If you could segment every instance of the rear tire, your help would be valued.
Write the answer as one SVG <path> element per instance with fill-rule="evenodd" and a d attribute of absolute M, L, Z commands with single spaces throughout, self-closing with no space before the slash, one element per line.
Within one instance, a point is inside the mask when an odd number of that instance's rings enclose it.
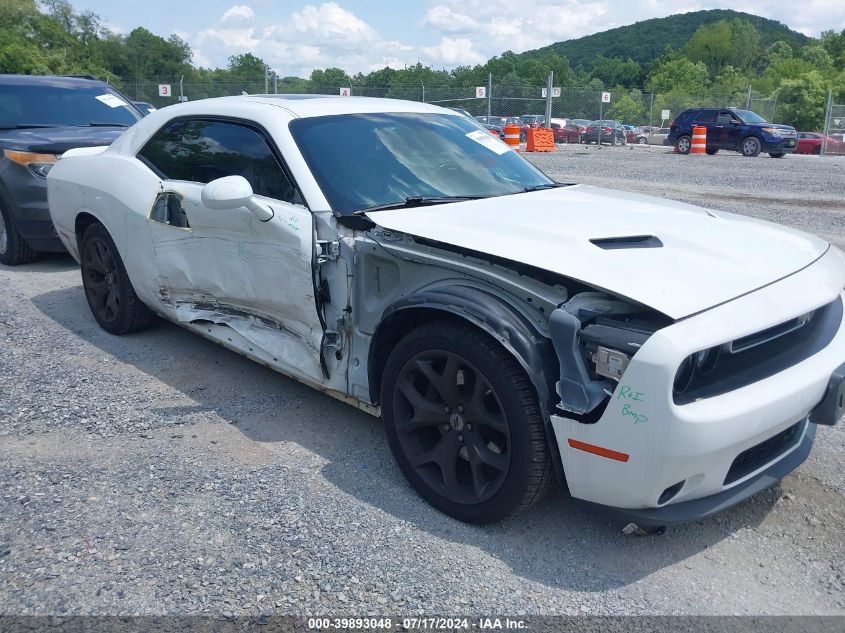
<path fill-rule="evenodd" d="M 467 324 L 442 321 L 424 325 L 405 336 L 393 349 L 386 363 L 381 391 L 382 410 L 390 448 L 403 474 L 422 497 L 437 509 L 461 521 L 480 524 L 494 522 L 526 509 L 541 498 L 551 482 L 551 467 L 544 425 L 536 394 L 527 376 L 514 358 L 491 338 Z"/>
<path fill-rule="evenodd" d="M 152 319 L 152 312 L 140 301 L 135 292 L 118 251 L 109 233 L 101 223 L 94 223 L 85 230 L 81 242 L 80 253 L 82 280 L 85 295 L 94 318 L 103 329 L 112 334 L 122 335 L 138 331 L 148 327 Z"/>
<path fill-rule="evenodd" d="M 680 137 L 676 140 L 675 147 L 680 154 L 686 155 L 690 153 L 691 147 L 691 136 L 685 135 Z"/>
<path fill-rule="evenodd" d="M 769 153 L 770 157 L 775 158 L 783 158 L 785 155 L 785 153 Z"/>
<path fill-rule="evenodd" d="M 814 148 L 813 147 L 812 154 L 815 155 L 821 155 L 821 147 L 819 146 Z"/>
<path fill-rule="evenodd" d="M 648 142 L 647 138 L 641 137 L 640 137 L 636 139 L 636 143 L 640 145 L 644 145 L 649 143 Z"/>
<path fill-rule="evenodd" d="M 743 156 L 751 158 L 758 156 L 762 147 L 760 141 L 756 137 L 750 136 L 742 140 L 740 144 L 740 150 Z"/>
<path fill-rule="evenodd" d="M 716 148 L 707 148 L 706 150 L 706 154 L 711 156 L 716 154 L 718 151 L 718 149 Z"/>
<path fill-rule="evenodd" d="M 14 266 L 31 262 L 37 259 L 37 254 L 21 236 L 16 227 L 11 212 L 5 204 L 2 198 L 0 198 L 0 263 L 9 266 Z"/>

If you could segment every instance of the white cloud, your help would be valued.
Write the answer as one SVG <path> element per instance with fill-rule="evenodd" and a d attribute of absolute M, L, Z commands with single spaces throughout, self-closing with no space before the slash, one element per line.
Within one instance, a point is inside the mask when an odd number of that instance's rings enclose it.
<path fill-rule="evenodd" d="M 350 73 L 367 72 L 387 66 L 397 68 L 421 62 L 438 68 L 481 63 L 508 50 L 519 52 L 586 35 L 646 19 L 714 7 L 711 2 L 698 0 L 569 0 L 429 0 L 419 23 L 408 22 L 403 30 L 383 34 L 362 16 L 344 7 L 343 0 L 320 2 L 273 3 L 252 0 L 252 6 L 236 3 L 189 39 L 203 65 L 223 65 L 230 55 L 250 52 L 264 59 L 282 75 L 308 76 L 313 69 L 337 66 Z M 845 2 L 841 0 L 804 0 L 800 13 L 782 0 L 735 0 L 731 8 L 778 20 L 809 35 L 817 36 L 822 29 L 845 29 Z M 293 4 L 286 12 L 273 6 Z M 402 3 L 397 3 L 398 11 L 411 11 Z"/>
<path fill-rule="evenodd" d="M 440 62 L 445 66 L 472 65 L 482 63 L 486 61 L 487 57 L 475 50 L 472 40 L 465 38 L 451 38 L 445 37 L 440 40 L 439 45 L 432 47 L 423 47 L 422 50 L 429 59 L 433 62 Z"/>
<path fill-rule="evenodd" d="M 235 5 L 230 8 L 221 16 L 220 21 L 222 23 L 238 20 L 252 20 L 254 17 L 253 9 L 247 5 Z"/>

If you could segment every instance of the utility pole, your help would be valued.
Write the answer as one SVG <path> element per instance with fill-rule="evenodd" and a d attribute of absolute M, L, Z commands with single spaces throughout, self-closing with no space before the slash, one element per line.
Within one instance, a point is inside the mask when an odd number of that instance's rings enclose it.
<path fill-rule="evenodd" d="M 750 106 L 752 94 L 752 88 L 751 84 L 749 84 L 746 103 L 745 108 L 746 110 L 750 110 Z"/>
<path fill-rule="evenodd" d="M 544 127 L 550 128 L 551 126 L 552 106 L 554 75 L 553 71 L 550 71 L 547 80 L 547 94 L 545 112 L 545 123 Z"/>
<path fill-rule="evenodd" d="M 424 103 L 426 102 L 425 91 L 425 86 L 423 81 L 421 79 L 420 81 L 422 92 L 422 102 Z"/>
<path fill-rule="evenodd" d="M 265 73 L 264 76 L 264 94 L 268 94 L 269 92 L 269 68 L 265 63 L 264 68 Z"/>
<path fill-rule="evenodd" d="M 827 140 L 830 126 L 832 111 L 832 90 L 829 90 L 825 111 L 824 123 L 823 128 L 822 142 L 820 151 L 822 155 L 827 154 Z"/>

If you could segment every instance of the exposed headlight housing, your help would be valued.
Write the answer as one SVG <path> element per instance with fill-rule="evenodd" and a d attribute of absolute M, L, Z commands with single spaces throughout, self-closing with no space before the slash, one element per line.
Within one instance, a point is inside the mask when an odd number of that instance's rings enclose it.
<path fill-rule="evenodd" d="M 599 346 L 595 354 L 593 354 L 592 359 L 595 365 L 595 374 L 610 378 L 617 381 L 620 380 L 630 361 L 630 356 L 619 351 L 601 346 Z"/>
<path fill-rule="evenodd" d="M 3 152 L 5 157 L 9 160 L 25 167 L 35 176 L 41 178 L 45 178 L 54 164 L 58 161 L 59 157 L 54 154 L 36 153 L 4 149 Z"/>

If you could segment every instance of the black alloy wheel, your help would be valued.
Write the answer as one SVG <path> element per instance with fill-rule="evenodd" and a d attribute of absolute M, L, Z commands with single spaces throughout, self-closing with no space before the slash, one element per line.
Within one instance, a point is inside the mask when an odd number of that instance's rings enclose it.
<path fill-rule="evenodd" d="M 397 344 L 387 361 L 382 388 L 382 407 L 390 446 L 400 468 L 413 486 L 432 505 L 460 520 L 477 523 L 495 521 L 526 508 L 543 495 L 552 476 L 544 427 L 533 388 L 515 359 L 482 332 L 461 323 L 441 322 L 423 326 L 407 335 Z"/>
<path fill-rule="evenodd" d="M 137 297 L 113 240 L 103 225 L 96 223 L 86 229 L 81 242 L 80 252 L 82 281 L 87 301 L 95 319 L 102 328 L 111 333 L 120 335 L 140 330 L 148 326 L 152 318 L 152 314 Z"/>

